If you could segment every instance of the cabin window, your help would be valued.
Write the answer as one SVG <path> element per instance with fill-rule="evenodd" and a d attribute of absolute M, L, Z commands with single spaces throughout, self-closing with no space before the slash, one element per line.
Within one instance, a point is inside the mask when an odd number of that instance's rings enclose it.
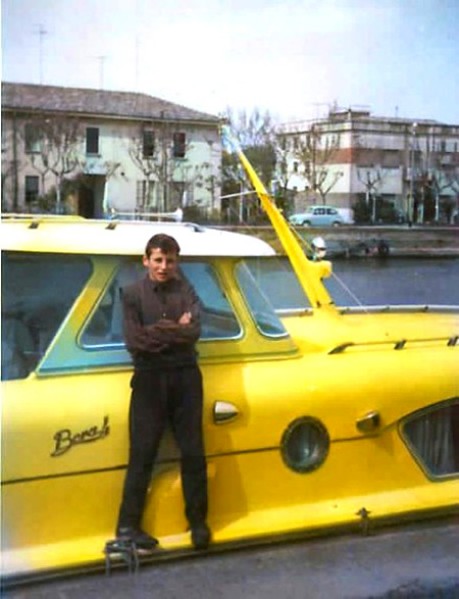
<path fill-rule="evenodd" d="M 246 263 L 243 262 L 238 265 L 236 275 L 243 294 L 248 304 L 248 307 L 258 329 L 263 335 L 271 337 L 280 337 L 287 336 L 287 332 L 275 312 L 272 304 L 263 290 L 258 284 L 250 269 Z"/>
<path fill-rule="evenodd" d="M 283 257 L 267 257 L 265 258 L 250 258 L 246 259 L 246 265 L 252 277 L 265 295 L 270 301 L 275 310 L 280 313 L 295 310 L 299 310 L 303 311 L 310 307 L 310 303 L 293 270 L 288 259 Z"/>
<path fill-rule="evenodd" d="M 1 380 L 25 378 L 34 370 L 46 351 L 71 307 L 83 288 L 92 271 L 91 263 L 87 258 L 78 256 L 64 256 L 47 254 L 7 253 L 2 256 L 2 279 L 1 334 L 2 349 L 1 354 Z"/>
<path fill-rule="evenodd" d="M 237 338 L 241 335 L 241 328 L 220 284 L 217 276 L 212 266 L 205 262 L 185 262 L 181 262 L 181 273 L 186 277 L 196 290 L 202 303 L 201 325 L 202 325 L 201 340 Z M 100 302 L 84 331 L 81 340 L 83 347 L 90 349 L 114 349 L 124 347 L 122 315 L 121 288 L 146 276 L 146 272 L 143 266 L 137 262 L 127 262 L 122 265 L 113 281 L 102 297 Z"/>
<path fill-rule="evenodd" d="M 213 268 L 210 264 L 203 262 L 185 262 L 181 264 L 181 269 L 184 275 L 193 286 L 198 294 L 202 303 L 202 310 L 201 323 L 202 327 L 201 338 L 205 340 L 235 338 L 240 336 L 242 331 L 238 321 L 215 272 Z"/>
<path fill-rule="evenodd" d="M 459 475 L 459 397 L 452 400 L 430 408 L 407 418 L 402 426 L 402 435 L 411 451 L 429 477 L 436 478 Z"/>

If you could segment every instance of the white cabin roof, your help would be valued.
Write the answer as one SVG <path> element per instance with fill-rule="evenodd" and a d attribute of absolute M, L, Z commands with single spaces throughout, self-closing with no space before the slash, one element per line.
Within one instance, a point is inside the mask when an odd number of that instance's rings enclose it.
<path fill-rule="evenodd" d="M 0 227 L 0 242 L 2 250 L 60 253 L 117 255 L 143 255 L 146 244 L 150 237 L 158 233 L 165 233 L 174 237 L 180 245 L 182 256 L 261 256 L 274 255 L 275 251 L 269 244 L 257 237 L 188 223 L 102 220 L 89 220 L 79 217 L 49 217 L 40 215 L 14 216 L 3 215 Z"/>

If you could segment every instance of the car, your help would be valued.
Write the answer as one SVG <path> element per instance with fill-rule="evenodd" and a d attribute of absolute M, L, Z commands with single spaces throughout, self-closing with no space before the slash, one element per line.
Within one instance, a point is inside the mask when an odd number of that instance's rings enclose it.
<path fill-rule="evenodd" d="M 292 214 L 288 219 L 291 225 L 324 227 L 329 226 L 338 226 L 344 224 L 345 221 L 342 215 L 337 208 L 325 205 L 316 205 L 308 207 L 305 213 Z"/>

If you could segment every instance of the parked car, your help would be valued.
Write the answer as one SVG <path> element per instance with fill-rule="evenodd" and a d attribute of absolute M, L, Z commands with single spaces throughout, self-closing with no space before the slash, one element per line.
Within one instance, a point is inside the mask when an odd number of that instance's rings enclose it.
<path fill-rule="evenodd" d="M 308 208 L 305 213 L 294 214 L 289 217 L 290 224 L 304 226 L 338 226 L 344 224 L 344 219 L 337 208 L 324 205 L 316 205 Z"/>

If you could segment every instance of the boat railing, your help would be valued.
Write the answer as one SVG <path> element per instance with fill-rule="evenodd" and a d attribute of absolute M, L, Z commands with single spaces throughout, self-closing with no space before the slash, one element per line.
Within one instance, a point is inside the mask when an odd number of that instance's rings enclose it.
<path fill-rule="evenodd" d="M 356 313 L 365 313 L 369 312 L 380 313 L 417 313 L 421 312 L 425 313 L 429 312 L 442 313 L 455 313 L 459 312 L 459 305 L 435 304 L 403 304 L 397 305 L 394 304 L 390 305 L 338 306 L 338 309 L 341 314 Z"/>
<path fill-rule="evenodd" d="M 375 313 L 455 313 L 459 313 L 459 305 L 453 305 L 431 304 L 425 305 L 412 304 L 408 305 L 369 305 L 347 306 L 337 306 L 338 312 L 343 315 L 350 314 Z M 314 310 L 310 307 L 299 307 L 295 308 L 280 308 L 275 310 L 279 317 L 314 315 Z"/>
<path fill-rule="evenodd" d="M 415 346 L 419 344 L 429 344 L 433 343 L 438 344 L 443 344 L 449 347 L 454 347 L 459 346 L 459 336 L 443 336 L 439 337 L 427 337 L 423 338 L 401 339 L 361 342 L 346 342 L 338 345 L 328 351 L 328 355 L 340 354 L 349 349 L 383 346 L 388 346 L 397 351 L 405 349 L 409 346 Z"/>

